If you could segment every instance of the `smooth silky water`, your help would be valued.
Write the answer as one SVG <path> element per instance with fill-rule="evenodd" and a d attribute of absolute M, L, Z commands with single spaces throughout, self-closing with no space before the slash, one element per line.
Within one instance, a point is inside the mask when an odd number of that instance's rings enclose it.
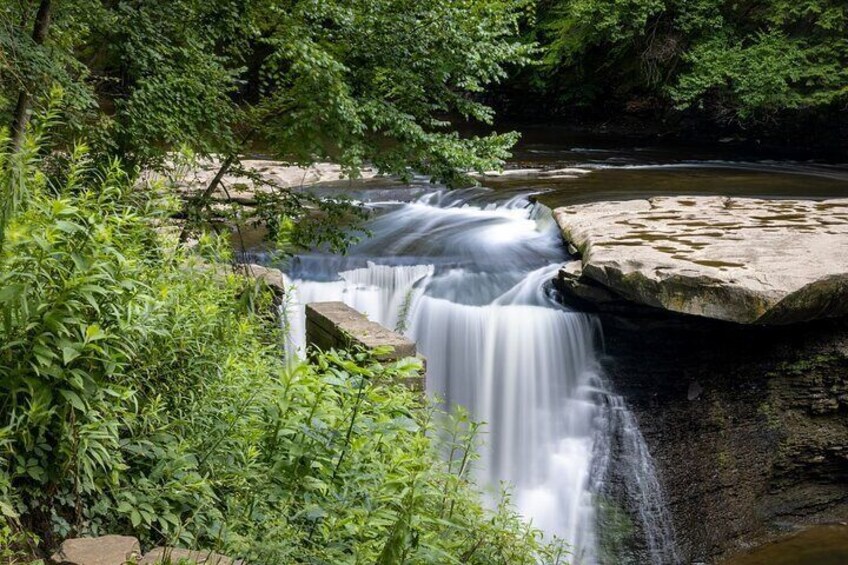
<path fill-rule="evenodd" d="M 548 208 L 530 201 L 527 194 L 510 194 L 481 188 L 455 191 L 435 190 L 428 184 L 430 191 L 409 202 L 385 201 L 367 203 L 374 213 L 368 227 L 373 236 L 354 246 L 346 257 L 316 253 L 299 256 L 286 266 L 290 289 L 287 312 L 290 328 L 289 355 L 302 351 L 304 338 L 304 304 L 316 301 L 343 301 L 384 325 L 414 338 L 427 361 L 427 391 L 450 405 L 464 405 L 476 420 L 485 422 L 478 479 L 494 493 L 503 480 L 512 485 L 514 500 L 522 514 L 547 533 L 564 538 L 571 546 L 573 563 L 625 562 L 626 556 L 604 539 L 610 505 L 628 515 L 638 538 L 635 562 L 672 563 L 676 561 L 673 534 L 650 456 L 635 421 L 621 398 L 609 392 L 600 371 L 601 331 L 595 318 L 561 307 L 551 284 L 559 266 L 568 259 Z"/>
<path fill-rule="evenodd" d="M 572 546 L 574 563 L 678 563 L 671 523 L 651 457 L 636 422 L 622 398 L 611 393 L 598 364 L 603 351 L 600 327 L 593 317 L 562 308 L 550 283 L 559 265 L 568 259 L 547 207 L 554 206 L 594 200 L 638 198 L 670 194 L 694 194 L 780 198 L 848 197 L 848 167 L 836 164 L 768 160 L 759 155 L 742 155 L 733 147 L 636 146 L 617 138 L 583 139 L 554 128 L 528 130 L 509 167 L 520 170 L 481 179 L 489 188 L 444 192 L 420 177 L 407 187 L 388 179 L 328 183 L 312 190 L 328 198 L 344 193 L 367 204 L 374 213 L 368 229 L 374 234 L 343 257 L 319 253 L 301 255 L 283 267 L 289 276 L 290 356 L 302 351 L 304 338 L 303 303 L 340 299 L 382 324 L 415 338 L 428 361 L 428 392 L 451 405 L 462 404 L 487 426 L 479 472 L 481 482 L 494 487 L 504 480 L 514 484 L 514 498 L 526 518 L 547 532 L 564 537 Z"/>

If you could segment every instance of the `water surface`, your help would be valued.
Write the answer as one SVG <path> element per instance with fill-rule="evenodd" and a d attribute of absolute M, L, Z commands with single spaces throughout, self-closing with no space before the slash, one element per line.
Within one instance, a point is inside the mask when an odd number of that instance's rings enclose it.
<path fill-rule="evenodd" d="M 722 565 L 845 565 L 848 561 L 848 525 L 824 525 L 810 528 L 786 538 L 768 544 L 725 561 Z"/>

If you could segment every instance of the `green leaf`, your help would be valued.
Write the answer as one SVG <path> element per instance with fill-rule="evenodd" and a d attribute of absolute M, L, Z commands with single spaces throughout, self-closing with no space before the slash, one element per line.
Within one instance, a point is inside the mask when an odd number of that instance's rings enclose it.
<path fill-rule="evenodd" d="M 130 515 L 131 523 L 134 528 L 138 528 L 142 521 L 142 517 L 138 510 L 133 509 Z"/>
<path fill-rule="evenodd" d="M 64 397 L 75 409 L 81 412 L 86 412 L 86 405 L 76 392 L 70 390 L 62 389 L 59 391 L 60 395 Z"/>
<path fill-rule="evenodd" d="M 67 346 L 62 348 L 63 358 L 63 362 L 66 366 L 81 355 L 80 351 L 76 348 L 71 346 Z"/>

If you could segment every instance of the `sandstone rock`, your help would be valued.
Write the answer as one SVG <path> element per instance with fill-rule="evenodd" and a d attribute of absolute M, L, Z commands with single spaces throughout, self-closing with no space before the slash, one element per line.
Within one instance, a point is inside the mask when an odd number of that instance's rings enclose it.
<path fill-rule="evenodd" d="M 383 358 L 390 361 L 416 356 L 417 350 L 415 342 L 370 320 L 364 315 L 341 302 L 314 302 L 306 305 L 307 342 L 324 349 L 346 347 L 354 345 L 369 349 L 388 346 L 393 351 Z"/>
<path fill-rule="evenodd" d="M 224 176 L 221 187 L 212 195 L 212 199 L 229 200 L 245 205 L 256 204 L 256 194 L 273 192 L 276 188 L 295 188 L 320 184 L 340 182 L 346 180 L 346 174 L 339 165 L 328 163 L 316 163 L 307 167 L 298 166 L 279 161 L 258 159 L 246 159 L 241 162 L 246 170 L 268 184 L 254 184 L 250 179 L 229 174 Z M 215 176 L 221 163 L 216 159 L 202 161 L 195 170 L 175 171 L 174 176 L 178 178 L 181 190 L 189 195 L 203 191 Z M 371 168 L 366 168 L 359 172 L 362 179 L 371 179 L 377 177 L 377 171 Z M 149 178 L 158 178 L 154 173 L 148 173 Z"/>
<path fill-rule="evenodd" d="M 240 264 L 239 267 L 245 275 L 255 279 L 264 281 L 275 293 L 283 294 L 285 291 L 285 285 L 283 273 L 280 270 L 250 263 Z"/>
<path fill-rule="evenodd" d="M 629 301 L 666 310 L 746 324 L 783 324 L 848 315 L 848 199 L 818 201 L 796 200 L 771 200 L 713 197 L 660 197 L 647 200 L 620 201 L 575 205 L 555 209 L 554 214 L 566 241 L 577 247 L 582 256 L 581 280 L 599 283 Z"/>
<path fill-rule="evenodd" d="M 582 262 L 578 260 L 570 262 L 563 266 L 559 273 L 559 282 L 562 288 L 567 289 L 569 294 L 577 298 L 596 305 L 619 301 L 620 297 L 616 296 L 603 286 L 582 276 Z"/>
<path fill-rule="evenodd" d="M 176 565 L 182 563 L 188 563 L 202 565 L 241 565 L 243 561 L 238 561 L 223 555 L 209 551 L 199 551 L 176 548 L 157 547 L 146 554 L 138 563 L 138 565 L 148 565 L 161 564 Z"/>
<path fill-rule="evenodd" d="M 332 348 L 347 348 L 351 346 L 358 346 L 367 349 L 390 348 L 389 352 L 378 357 L 383 361 L 396 361 L 409 357 L 417 357 L 422 364 L 422 369 L 419 374 L 403 379 L 402 384 L 415 392 L 425 392 L 426 359 L 417 353 L 417 347 L 415 342 L 400 334 L 371 321 L 363 314 L 341 302 L 315 302 L 306 305 L 306 339 L 308 344 L 325 350 Z"/>
<path fill-rule="evenodd" d="M 51 559 L 54 563 L 66 565 L 122 565 L 129 562 L 133 562 L 141 555 L 139 541 L 133 537 L 112 535 L 89 538 L 73 538 L 64 541 L 57 552 L 52 555 Z"/>

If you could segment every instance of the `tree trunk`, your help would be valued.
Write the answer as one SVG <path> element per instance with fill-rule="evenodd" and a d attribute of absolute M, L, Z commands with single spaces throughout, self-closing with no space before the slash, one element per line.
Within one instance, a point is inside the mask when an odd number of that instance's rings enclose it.
<path fill-rule="evenodd" d="M 186 221 L 180 233 L 179 242 L 181 244 L 185 243 L 189 234 L 189 227 L 192 219 L 191 214 L 200 210 L 208 200 L 220 184 L 225 175 L 227 174 L 238 157 L 234 154 L 230 154 L 222 163 L 218 171 L 204 191 L 189 201 L 186 207 Z"/>
<path fill-rule="evenodd" d="M 223 178 L 229 171 L 236 159 L 236 155 L 229 155 L 224 161 L 213 179 L 204 191 L 198 198 L 198 203 L 202 203 L 209 199 L 221 182 Z"/>
<path fill-rule="evenodd" d="M 14 113 L 11 128 L 12 148 L 15 153 L 19 150 L 23 142 L 24 136 L 29 120 L 29 111 L 31 103 L 31 95 L 25 88 L 20 91 Z M 50 23 L 52 6 L 50 0 L 41 0 L 38 10 L 32 34 L 32 39 L 36 45 L 42 45 L 46 38 Z"/>

